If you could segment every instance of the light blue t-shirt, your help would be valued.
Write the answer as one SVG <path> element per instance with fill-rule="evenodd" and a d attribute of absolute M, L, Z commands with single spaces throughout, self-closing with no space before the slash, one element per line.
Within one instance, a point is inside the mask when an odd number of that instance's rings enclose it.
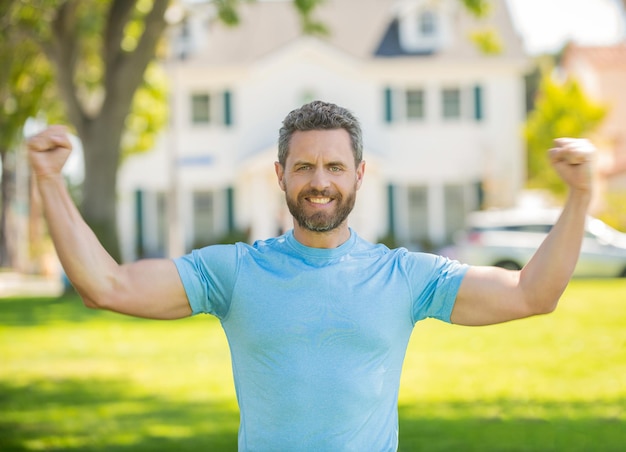
<path fill-rule="evenodd" d="M 456 294 L 467 267 L 442 257 L 372 244 L 360 238 L 352 231 L 349 241 L 334 249 L 309 248 L 299 243 L 291 231 L 280 237 L 258 242 L 251 246 L 246 244 L 209 246 L 175 260 L 194 314 L 211 313 L 220 319 L 230 345 L 236 393 L 240 409 L 239 451 L 396 451 L 398 444 L 398 394 L 401 369 L 410 334 L 416 322 L 427 317 L 449 321 Z"/>

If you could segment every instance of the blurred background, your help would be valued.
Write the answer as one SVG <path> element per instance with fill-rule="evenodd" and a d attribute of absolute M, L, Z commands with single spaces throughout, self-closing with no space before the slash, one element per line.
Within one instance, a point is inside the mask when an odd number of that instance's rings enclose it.
<path fill-rule="evenodd" d="M 288 111 L 316 98 L 349 107 L 363 124 L 367 173 L 350 225 L 368 240 L 462 257 L 456 249 L 459 232 L 468 229 L 468 214 L 477 210 L 559 207 L 565 190 L 545 156 L 555 136 L 590 137 L 599 148 L 596 196 L 590 213 L 617 230 L 626 230 L 626 73 L 625 14 L 622 0 L 534 1 L 386 0 L 270 1 L 92 1 L 3 1 L 1 52 L 3 75 L 0 112 L 2 171 L 0 267 L 9 273 L 59 276 L 60 269 L 45 231 L 22 148 L 23 138 L 52 123 L 69 124 L 77 148 L 66 168 L 68 182 L 84 217 L 116 260 L 127 261 L 143 257 L 176 256 L 207 244 L 274 237 L 292 226 L 273 172 L 278 127 Z"/>

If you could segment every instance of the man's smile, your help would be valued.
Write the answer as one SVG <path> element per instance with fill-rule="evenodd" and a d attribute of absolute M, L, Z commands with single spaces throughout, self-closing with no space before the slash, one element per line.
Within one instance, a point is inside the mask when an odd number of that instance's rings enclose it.
<path fill-rule="evenodd" d="M 308 197 L 304 199 L 306 199 L 310 202 L 314 204 L 322 205 L 330 203 L 333 200 L 329 197 Z"/>

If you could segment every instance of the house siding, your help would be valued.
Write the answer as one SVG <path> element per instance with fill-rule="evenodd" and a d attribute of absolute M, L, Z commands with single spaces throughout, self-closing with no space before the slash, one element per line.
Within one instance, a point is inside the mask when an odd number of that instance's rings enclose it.
<path fill-rule="evenodd" d="M 202 190 L 223 193 L 215 203 L 216 235 L 235 230 L 249 231 L 249 241 L 275 235 L 292 226 L 274 172 L 278 131 L 285 114 L 314 97 L 350 108 L 361 121 L 364 134 L 366 174 L 349 224 L 363 236 L 372 241 L 392 234 L 398 244 L 414 248 L 436 247 L 449 242 L 453 230 L 461 225 L 465 212 L 481 207 L 513 205 L 523 184 L 525 163 L 520 129 L 524 116 L 523 74 L 527 65 L 517 42 L 510 41 L 510 53 L 490 58 L 474 50 L 461 33 L 455 38 L 464 42 L 438 53 L 402 52 L 398 46 L 392 58 L 387 50 L 399 36 L 394 30 L 393 1 L 363 1 L 363 25 L 353 32 L 363 34 L 363 40 L 375 44 L 365 53 L 360 42 L 349 39 L 345 29 L 329 39 L 302 36 L 242 47 L 239 60 L 216 46 L 242 42 L 264 23 L 242 21 L 239 28 L 208 37 L 212 44 L 183 60 L 170 60 L 165 63 L 172 80 L 172 125 L 151 154 L 129 158 L 121 170 L 120 183 L 121 200 L 138 190 L 171 190 L 174 183 L 179 197 L 178 214 L 182 225 L 193 224 L 193 209 L 186 207 L 194 191 Z M 188 121 L 192 94 L 197 92 L 222 93 L 222 120 L 198 127 Z M 134 259 L 136 221 L 129 202 L 120 202 L 120 214 L 125 259 Z M 442 91 L 449 87 L 459 88 L 461 108 L 459 118 L 443 118 Z M 424 117 L 412 119 L 406 117 L 405 94 L 410 89 L 424 90 Z M 510 22 L 502 2 L 497 2 L 495 24 L 503 27 L 502 36 L 508 39 Z M 410 198 L 418 186 L 424 197 L 423 212 L 412 211 Z M 266 10 L 280 8 L 275 3 L 246 6 L 263 18 Z M 456 0 L 442 1 L 448 22 L 457 16 L 452 6 Z M 186 249 L 193 240 L 193 231 L 181 228 Z M 344 11 L 346 0 L 331 0 L 328 7 Z M 339 19 L 322 9 L 320 15 L 332 22 Z M 390 4 L 386 17 L 379 13 L 383 4 Z M 379 33 L 378 37 L 367 36 L 367 30 Z M 145 228 L 152 222 L 147 218 L 142 219 Z M 252 55 L 257 46 L 264 51 Z"/>

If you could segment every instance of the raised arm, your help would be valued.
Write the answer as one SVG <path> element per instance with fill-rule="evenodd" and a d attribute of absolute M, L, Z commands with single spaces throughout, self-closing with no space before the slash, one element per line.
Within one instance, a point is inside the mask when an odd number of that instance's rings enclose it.
<path fill-rule="evenodd" d="M 560 217 L 532 258 L 521 271 L 513 271 L 492 267 L 473 267 L 469 269 L 461 285 L 451 317 L 453 323 L 468 325 L 481 325 L 497 323 L 539 314 L 549 313 L 555 309 L 559 299 L 568 284 L 577 262 L 584 234 L 586 214 L 591 199 L 592 189 L 592 165 L 594 149 L 589 141 L 563 138 L 555 140 L 555 147 L 550 150 L 550 158 L 553 166 L 569 187 L 568 197 Z"/>
<path fill-rule="evenodd" d="M 120 265 L 108 254 L 81 216 L 69 195 L 61 170 L 71 151 L 71 145 L 63 126 L 53 126 L 27 140 L 29 159 L 41 197 L 48 228 L 62 265 L 68 277 L 88 307 L 103 309 L 140 317 L 160 319 L 171 319 L 189 316 L 191 311 L 186 295 L 174 263 L 167 259 L 155 259 Z"/>

